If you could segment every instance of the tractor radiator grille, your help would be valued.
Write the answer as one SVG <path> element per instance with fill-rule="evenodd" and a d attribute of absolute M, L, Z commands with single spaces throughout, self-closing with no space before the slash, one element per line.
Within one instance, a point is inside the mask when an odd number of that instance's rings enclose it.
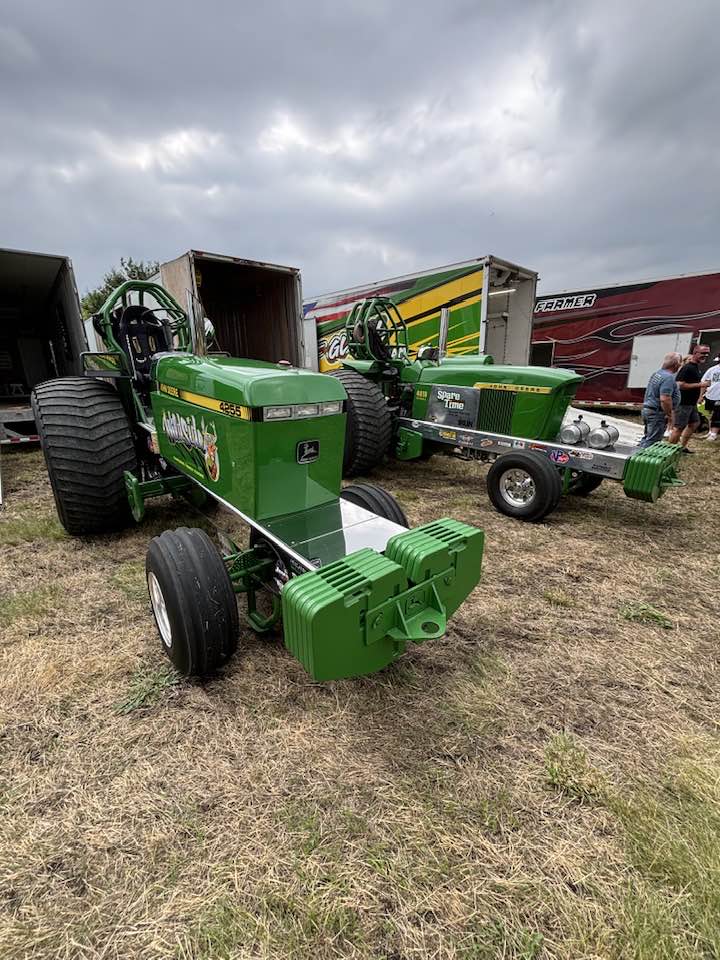
<path fill-rule="evenodd" d="M 510 391 L 487 389 L 482 389 L 480 395 L 477 428 L 495 433 L 510 433 L 513 413 L 517 394 Z"/>

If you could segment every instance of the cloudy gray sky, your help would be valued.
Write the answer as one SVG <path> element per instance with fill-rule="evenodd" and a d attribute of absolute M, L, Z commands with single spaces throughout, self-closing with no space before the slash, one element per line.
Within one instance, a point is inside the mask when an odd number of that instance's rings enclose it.
<path fill-rule="evenodd" d="M 539 270 L 542 291 L 720 267 L 720 132 L 720 1 L 606 0 L 434 0 L 297 0 L 290 2 L 136 0 L 3 0 L 0 10 L 0 246 L 68 253 L 83 291 L 122 255 L 167 260 L 192 247 L 300 266 L 306 295 L 491 253 Z"/>

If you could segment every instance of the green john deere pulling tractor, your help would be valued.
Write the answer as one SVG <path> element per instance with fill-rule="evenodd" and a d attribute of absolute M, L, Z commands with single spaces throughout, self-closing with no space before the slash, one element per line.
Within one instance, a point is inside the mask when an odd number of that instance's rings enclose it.
<path fill-rule="evenodd" d="M 185 674 L 205 674 L 225 662 L 236 649 L 238 629 L 237 593 L 246 595 L 249 622 L 261 632 L 283 621 L 285 644 L 317 681 L 376 672 L 402 654 L 407 644 L 441 636 L 447 620 L 480 580 L 483 532 L 451 519 L 441 519 L 410 531 L 398 501 L 379 487 L 363 483 L 341 489 L 346 393 L 338 380 L 289 366 L 208 354 L 200 317 L 188 316 L 160 285 L 130 280 L 113 291 L 94 320 L 107 351 L 84 354 L 85 377 L 49 381 L 37 387 L 32 401 L 60 520 L 71 535 L 99 535 L 142 520 L 147 499 L 166 494 L 186 496 L 199 507 L 217 502 L 230 527 L 221 534 L 222 554 L 203 530 L 183 528 L 163 533 L 149 544 L 146 567 L 150 600 L 163 645 L 176 667 Z M 238 523 L 250 528 L 249 547 L 242 549 L 234 538 Z M 264 613 L 256 601 L 265 593 Z"/>
<path fill-rule="evenodd" d="M 347 477 L 367 473 L 389 452 L 401 460 L 412 460 L 443 452 L 492 464 L 487 476 L 487 490 L 493 506 L 503 514 L 527 521 L 541 520 L 556 508 L 564 492 L 587 495 L 606 478 L 622 482 L 626 496 L 654 503 L 668 487 L 679 484 L 675 473 L 680 447 L 660 442 L 646 449 L 619 442 L 618 429 L 604 422 L 593 430 L 581 417 L 569 425 L 562 423 L 582 378 L 571 371 L 552 368 L 495 365 L 490 355 L 445 357 L 441 346 L 447 335 L 447 313 L 441 319 L 440 348 L 421 348 L 414 360 L 410 356 L 406 326 L 395 305 L 389 298 L 375 297 L 357 303 L 347 317 L 345 332 L 349 357 L 333 376 L 341 381 L 349 397 L 344 472 Z"/>

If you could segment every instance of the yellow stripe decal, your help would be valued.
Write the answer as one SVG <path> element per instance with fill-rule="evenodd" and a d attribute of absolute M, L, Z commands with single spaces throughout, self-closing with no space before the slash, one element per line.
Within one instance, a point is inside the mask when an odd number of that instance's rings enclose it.
<path fill-rule="evenodd" d="M 244 420 L 251 420 L 252 414 L 249 407 L 200 395 L 161 383 L 159 387 L 160 391 L 168 395 L 200 407 L 218 412 L 224 415 Z"/>
<path fill-rule="evenodd" d="M 398 309 L 402 318 L 409 322 L 409 326 L 432 319 L 430 315 L 421 318 L 417 321 L 412 319 L 415 315 L 433 310 L 438 310 L 449 301 L 471 293 L 482 287 L 482 268 L 460 278 L 450 280 L 436 287 L 422 291 L 403 302 L 398 304 Z M 480 297 L 471 300 L 468 296 L 468 300 L 461 305 L 466 306 L 471 302 L 476 302 Z"/>
<path fill-rule="evenodd" d="M 485 389 L 492 389 L 509 392 L 543 394 L 550 394 L 553 388 L 546 386 L 540 386 L 498 383 L 494 383 L 476 382 L 473 387 L 480 390 Z"/>
<path fill-rule="evenodd" d="M 478 330 L 457 338 L 448 340 L 448 346 L 447 344 L 448 353 L 453 353 L 457 345 L 473 339 L 479 342 L 479 331 Z M 426 338 L 410 343 L 408 347 L 412 350 L 417 350 L 418 347 L 428 342 L 428 337 L 424 337 Z"/>

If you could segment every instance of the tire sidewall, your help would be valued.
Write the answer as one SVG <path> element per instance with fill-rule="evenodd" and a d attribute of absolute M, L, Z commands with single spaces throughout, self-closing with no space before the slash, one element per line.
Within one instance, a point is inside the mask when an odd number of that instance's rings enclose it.
<path fill-rule="evenodd" d="M 168 646 L 162 638 L 154 606 L 151 604 L 153 616 L 162 648 L 180 673 L 187 675 L 193 672 L 194 665 L 187 629 L 189 610 L 185 609 L 187 605 L 187 598 L 182 595 L 179 589 L 179 572 L 153 540 L 148 550 L 146 565 L 146 582 L 151 572 L 155 575 L 165 602 L 171 634 L 171 642 Z"/>
<path fill-rule="evenodd" d="M 488 494 L 492 504 L 499 512 L 512 517 L 528 521 L 540 521 L 558 505 L 562 488 L 559 475 L 554 467 L 547 463 L 548 470 L 539 458 L 513 453 L 507 453 L 497 458 L 488 472 L 487 481 Z M 500 485 L 504 474 L 513 469 L 522 470 L 531 477 L 535 486 L 535 494 L 528 504 L 514 505 L 504 498 L 500 490 Z"/>

